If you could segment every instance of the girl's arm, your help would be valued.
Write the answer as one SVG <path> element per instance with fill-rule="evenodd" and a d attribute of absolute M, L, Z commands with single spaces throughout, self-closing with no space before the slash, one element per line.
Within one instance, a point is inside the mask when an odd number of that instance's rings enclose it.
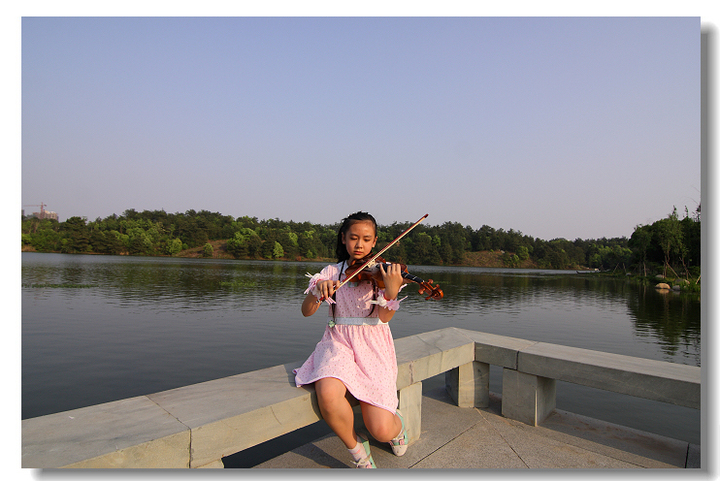
<path fill-rule="evenodd" d="M 380 307 L 379 314 L 378 318 L 382 321 L 380 322 L 386 323 L 390 321 L 394 315 L 395 311 L 390 309 L 388 309 L 385 307 Z"/>
<path fill-rule="evenodd" d="M 313 292 L 309 293 L 304 300 L 301 309 L 302 313 L 306 317 L 313 315 L 323 303 L 318 301 L 317 294 L 323 299 L 330 298 L 333 294 L 339 281 L 328 280 L 318 281 Z"/>
<path fill-rule="evenodd" d="M 304 300 L 301 307 L 302 314 L 306 317 L 313 315 L 317 310 L 322 303 L 318 303 L 315 294 L 308 294 Z"/>

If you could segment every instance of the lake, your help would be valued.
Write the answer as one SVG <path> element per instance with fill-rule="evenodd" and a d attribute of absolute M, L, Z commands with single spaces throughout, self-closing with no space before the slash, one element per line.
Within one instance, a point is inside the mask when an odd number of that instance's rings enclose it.
<path fill-rule="evenodd" d="M 299 311 L 307 284 L 306 272 L 317 273 L 325 263 L 259 261 L 22 253 L 22 419 L 135 396 L 143 395 L 307 358 L 321 337 L 327 320 L 324 307 L 313 316 L 305 319 Z M 424 279 L 432 278 L 445 291 L 444 299 L 426 301 L 410 283 L 401 293 L 408 296 L 390 324 L 395 339 L 450 326 L 502 335 L 695 366 L 701 366 L 700 296 L 660 291 L 631 281 L 565 271 L 526 270 L 459 267 L 410 266 L 408 271 Z M 699 444 L 701 426 L 700 411 L 557 382 L 557 408 Z M 501 369 L 492 367 L 490 391 L 501 393 Z"/>

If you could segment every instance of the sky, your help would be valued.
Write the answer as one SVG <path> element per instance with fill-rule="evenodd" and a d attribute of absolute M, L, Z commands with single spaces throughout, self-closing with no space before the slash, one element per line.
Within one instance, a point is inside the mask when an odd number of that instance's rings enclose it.
<path fill-rule="evenodd" d="M 700 17 L 485 18 L 481 17 L 220 18 L 32 17 L 22 18 L 22 123 L 21 200 L 27 215 L 42 202 L 62 220 L 81 215 L 90 221 L 133 209 L 178 212 L 207 210 L 227 215 L 333 224 L 356 210 L 370 211 L 382 225 L 414 221 L 427 213 L 426 225 L 454 222 L 477 229 L 485 225 L 548 240 L 631 236 L 635 227 L 666 217 L 676 206 L 682 217 L 701 203 L 701 62 Z"/>

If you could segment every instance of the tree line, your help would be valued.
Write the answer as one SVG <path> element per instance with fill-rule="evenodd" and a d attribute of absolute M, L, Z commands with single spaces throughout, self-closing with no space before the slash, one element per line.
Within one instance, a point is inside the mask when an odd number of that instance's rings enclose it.
<path fill-rule="evenodd" d="M 71 217 L 62 222 L 25 216 L 22 221 L 22 249 L 43 252 L 92 253 L 122 255 L 175 256 L 188 249 L 202 248 L 203 255 L 211 256 L 213 251 L 212 241 L 224 241 L 223 248 L 236 259 L 326 260 L 334 258 L 339 223 L 326 225 L 245 216 L 236 218 L 215 212 L 190 210 L 184 213 L 168 213 L 162 210 L 144 211 L 130 210 L 88 222 L 84 217 Z M 387 253 L 387 260 L 414 265 L 467 265 L 468 254 L 490 251 L 500 254 L 503 264 L 508 267 L 527 266 L 552 269 L 574 269 L 586 267 L 602 270 L 631 269 L 646 276 L 650 272 L 675 273 L 677 277 L 699 276 L 700 262 L 700 206 L 692 216 L 686 210 L 684 219 L 680 219 L 676 209 L 666 218 L 649 225 L 637 226 L 631 237 L 607 238 L 569 241 L 563 238 L 542 240 L 511 229 L 507 231 L 484 225 L 477 229 L 453 221 L 435 226 L 420 224 Z M 385 226 L 378 226 L 378 249 L 383 247 L 412 224 L 398 222 Z"/>

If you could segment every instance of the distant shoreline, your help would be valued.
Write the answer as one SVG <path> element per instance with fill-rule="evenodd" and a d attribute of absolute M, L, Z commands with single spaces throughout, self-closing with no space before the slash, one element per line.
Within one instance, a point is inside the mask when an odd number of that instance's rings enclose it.
<path fill-rule="evenodd" d="M 604 271 L 583 266 L 577 266 L 565 269 L 554 269 L 550 267 L 541 267 L 529 258 L 513 266 L 504 265 L 503 258 L 505 252 L 499 251 L 484 251 L 465 253 L 463 264 L 439 264 L 451 267 L 466 267 L 508 269 L 534 269 L 543 270 L 574 271 L 578 274 L 592 274 L 607 277 L 623 277 L 653 286 L 662 281 L 673 282 L 679 278 L 673 278 L 661 279 L 656 276 L 631 274 L 623 268 L 610 271 Z M 313 262 L 331 264 L 336 262 L 336 258 L 312 258 L 298 257 L 294 259 L 282 258 L 273 259 L 257 258 L 236 258 L 225 250 L 226 241 L 209 241 L 213 248 L 213 256 L 209 257 L 203 255 L 203 246 L 184 250 L 174 255 L 131 255 L 139 257 L 216 259 L 246 261 L 250 260 L 263 261 L 306 262 Z M 700 278 L 693 282 L 688 282 L 681 285 L 678 291 L 695 293 L 699 294 Z M 31 248 L 24 247 L 21 252 L 56 253 L 61 252 L 38 252 Z M 101 256 L 109 254 L 90 252 L 70 254 L 97 255 Z M 120 256 L 132 256 L 125 253 Z"/>
<path fill-rule="evenodd" d="M 208 241 L 213 248 L 213 253 L 211 257 L 203 256 L 203 246 L 183 250 L 173 256 L 163 255 L 138 255 L 138 257 L 161 257 L 184 258 L 205 258 L 235 260 L 276 260 L 292 262 L 317 262 L 336 263 L 336 258 L 307 258 L 299 256 L 293 259 L 287 258 L 270 259 L 254 258 L 236 258 L 226 250 L 227 240 Z M 512 268 L 525 269 L 540 269 L 536 262 L 530 259 L 525 260 L 514 266 L 507 266 L 502 259 L 504 251 L 492 251 L 466 252 L 464 256 L 464 262 L 459 264 L 450 264 L 454 267 Z M 28 246 L 24 246 L 21 252 L 39 252 Z M 109 255 L 95 252 L 86 252 L 78 254 L 95 255 Z M 577 266 L 567 270 L 583 270 L 589 268 L 582 266 Z M 43 253 L 61 253 L 59 252 L 40 252 Z M 126 253 L 119 255 L 130 255 Z"/>

